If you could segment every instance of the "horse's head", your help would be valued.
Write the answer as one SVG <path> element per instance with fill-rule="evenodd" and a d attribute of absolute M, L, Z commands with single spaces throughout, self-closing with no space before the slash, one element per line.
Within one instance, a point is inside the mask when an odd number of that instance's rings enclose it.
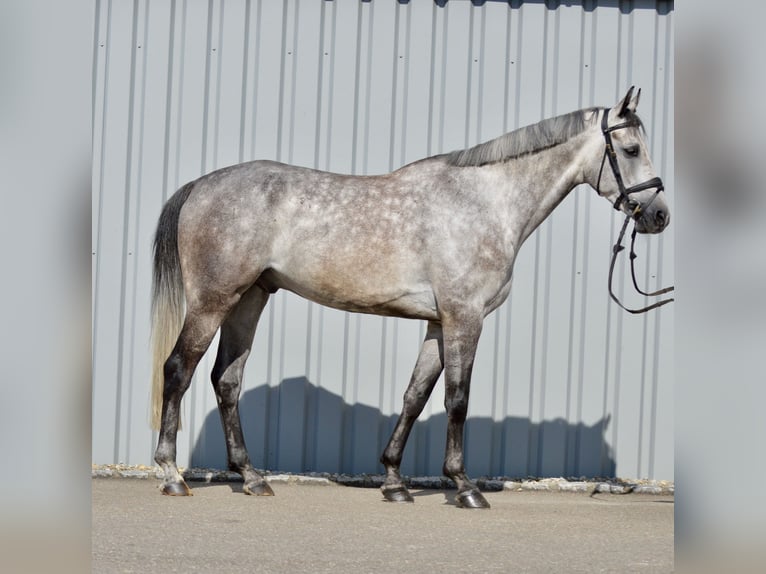
<path fill-rule="evenodd" d="M 601 112 L 599 149 L 604 151 L 600 154 L 597 168 L 591 172 L 595 177 L 589 182 L 601 196 L 605 197 L 619 210 L 634 217 L 636 229 L 639 233 L 658 233 L 664 230 L 669 223 L 670 218 L 662 181 L 657 175 L 648 152 L 643 125 L 635 112 L 640 96 L 640 89 L 635 94 L 632 86 L 624 98 L 613 108 Z"/>

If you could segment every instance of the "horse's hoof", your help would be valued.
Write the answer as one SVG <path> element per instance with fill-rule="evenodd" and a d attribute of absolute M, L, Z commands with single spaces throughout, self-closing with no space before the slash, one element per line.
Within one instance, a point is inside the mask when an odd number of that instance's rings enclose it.
<path fill-rule="evenodd" d="M 389 487 L 380 487 L 386 502 L 407 503 L 413 503 L 414 500 L 407 488 L 401 485 Z"/>
<path fill-rule="evenodd" d="M 259 496 L 274 496 L 274 492 L 266 481 L 259 482 L 253 482 L 245 485 L 243 488 L 244 493 L 248 495 Z"/>
<path fill-rule="evenodd" d="M 462 492 L 458 492 L 456 499 L 457 506 L 461 508 L 482 509 L 489 509 L 490 505 L 482 494 L 477 490 L 474 489 Z"/>
<path fill-rule="evenodd" d="M 185 482 L 173 482 L 169 483 L 163 484 L 161 491 L 163 495 L 174 496 L 191 496 L 193 495 L 191 491 Z"/>

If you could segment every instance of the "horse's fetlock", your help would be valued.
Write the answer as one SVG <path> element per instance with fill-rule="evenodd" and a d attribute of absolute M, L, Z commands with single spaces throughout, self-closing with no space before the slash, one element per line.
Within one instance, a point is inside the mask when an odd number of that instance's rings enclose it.
<path fill-rule="evenodd" d="M 385 451 L 384 452 L 379 459 L 386 469 L 394 468 L 398 469 L 401 465 L 401 456 L 397 456 Z"/>
<path fill-rule="evenodd" d="M 465 476 L 465 469 L 462 455 L 448 454 L 445 457 L 442 470 L 444 475 L 453 479 L 457 479 Z"/>

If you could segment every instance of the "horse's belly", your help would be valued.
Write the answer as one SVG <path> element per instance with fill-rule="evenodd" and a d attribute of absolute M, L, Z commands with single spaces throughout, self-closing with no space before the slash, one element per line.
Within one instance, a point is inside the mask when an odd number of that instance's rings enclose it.
<path fill-rule="evenodd" d="M 376 301 L 372 300 L 366 301 L 340 300 L 333 298 L 324 299 L 319 293 L 316 297 L 307 297 L 321 304 L 342 310 L 363 313 L 395 317 L 429 320 L 437 320 L 438 316 L 434 298 L 432 293 L 421 292 L 423 293 L 408 293 L 392 299 Z"/>
<path fill-rule="evenodd" d="M 314 302 L 341 310 L 379 315 L 430 320 L 438 319 L 435 297 L 429 286 L 417 283 L 394 286 L 384 286 L 361 273 L 354 277 L 341 274 L 333 276 L 326 273 L 317 274 L 307 273 L 289 273 L 269 268 L 259 279 L 260 283 L 269 290 L 286 289 Z"/>

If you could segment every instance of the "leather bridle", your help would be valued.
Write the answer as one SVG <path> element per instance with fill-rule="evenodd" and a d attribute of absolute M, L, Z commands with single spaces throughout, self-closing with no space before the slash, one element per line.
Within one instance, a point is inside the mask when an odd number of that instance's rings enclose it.
<path fill-rule="evenodd" d="M 603 168 L 608 157 L 613 175 L 617 183 L 620 196 L 614 201 L 614 208 L 618 210 L 624 201 L 630 201 L 630 194 L 653 188 L 657 191 L 644 206 L 638 204 L 631 214 L 627 215 L 613 249 L 608 278 L 608 285 L 610 297 L 623 309 L 633 314 L 643 313 L 674 301 L 673 297 L 665 299 L 639 309 L 632 309 L 625 306 L 613 293 L 612 284 L 613 273 L 616 262 L 617 256 L 624 248 L 622 241 L 628 224 L 631 219 L 638 220 L 642 210 L 648 208 L 660 192 L 664 190 L 663 182 L 658 176 L 626 189 L 619 167 L 610 132 L 638 125 L 635 121 L 628 121 L 608 127 L 608 119 L 609 109 L 605 109 L 602 117 L 601 128 L 605 141 L 605 149 L 600 168 L 596 189 L 600 196 L 600 185 Z M 645 296 L 656 296 L 673 291 L 675 286 L 671 286 L 652 292 L 646 292 L 639 288 L 637 283 L 634 262 L 637 256 L 634 249 L 637 231 L 634 225 L 631 237 L 631 247 L 630 252 L 631 272 L 634 288 L 641 294 Z"/>

